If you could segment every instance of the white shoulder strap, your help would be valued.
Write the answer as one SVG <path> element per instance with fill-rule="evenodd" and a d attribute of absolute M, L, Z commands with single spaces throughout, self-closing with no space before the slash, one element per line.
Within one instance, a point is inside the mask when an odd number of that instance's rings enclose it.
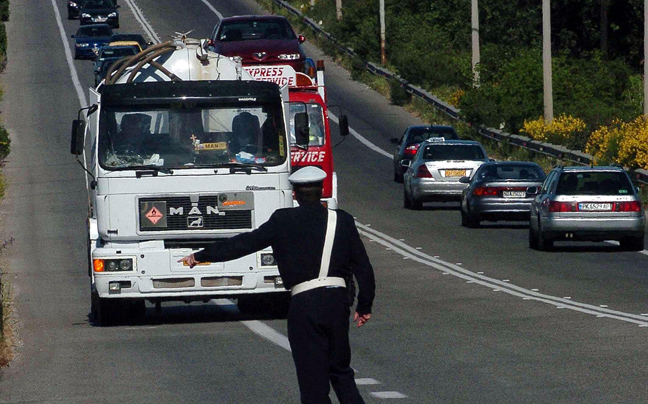
<path fill-rule="evenodd" d="M 337 215 L 335 210 L 328 209 L 328 213 L 327 226 L 324 247 L 323 249 L 321 265 L 319 275 L 319 279 L 326 278 L 328 274 L 333 245 L 336 229 L 337 219 Z"/>

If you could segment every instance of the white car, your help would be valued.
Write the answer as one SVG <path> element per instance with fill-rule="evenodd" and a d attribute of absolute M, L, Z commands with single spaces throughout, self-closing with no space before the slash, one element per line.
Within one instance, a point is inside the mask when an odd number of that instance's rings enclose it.
<path fill-rule="evenodd" d="M 489 161 L 487 154 L 480 142 L 464 140 L 446 140 L 442 138 L 432 138 L 422 144 L 404 175 L 404 207 L 410 209 L 422 209 L 422 202 L 460 200 L 463 191 L 468 185 L 458 180 L 463 177 L 471 178 L 480 166 Z"/>

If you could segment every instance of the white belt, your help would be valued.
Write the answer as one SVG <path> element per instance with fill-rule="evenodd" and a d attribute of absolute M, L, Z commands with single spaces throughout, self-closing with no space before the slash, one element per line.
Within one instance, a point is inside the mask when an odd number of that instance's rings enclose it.
<path fill-rule="evenodd" d="M 333 244 L 336 228 L 336 212 L 333 210 L 328 210 L 327 226 L 320 270 L 318 278 L 295 285 L 291 290 L 291 296 L 294 296 L 305 291 L 322 287 L 331 286 L 346 287 L 346 282 L 343 278 L 337 277 L 328 277 L 328 272 Z"/>
<path fill-rule="evenodd" d="M 324 278 L 319 278 L 304 282 L 294 286 L 291 290 L 291 296 L 294 296 L 298 294 L 312 289 L 329 286 L 337 286 L 346 287 L 346 283 L 344 279 L 339 277 L 326 277 Z"/>

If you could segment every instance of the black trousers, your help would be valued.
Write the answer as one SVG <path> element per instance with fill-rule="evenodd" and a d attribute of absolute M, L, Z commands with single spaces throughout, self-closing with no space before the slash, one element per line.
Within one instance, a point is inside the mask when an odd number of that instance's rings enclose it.
<path fill-rule="evenodd" d="M 349 340 L 349 319 L 350 313 L 346 288 L 318 288 L 295 295 L 291 301 L 288 317 L 288 336 L 296 369 L 300 390 L 302 404 L 330 404 L 329 391 L 332 386 L 341 404 L 365 404 L 356 386 L 353 370 L 350 366 L 351 354 Z"/>

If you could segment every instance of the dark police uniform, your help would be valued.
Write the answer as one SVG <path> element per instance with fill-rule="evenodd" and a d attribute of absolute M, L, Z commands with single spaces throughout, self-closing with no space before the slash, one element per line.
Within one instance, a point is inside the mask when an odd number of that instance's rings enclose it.
<path fill-rule="evenodd" d="M 343 287 L 319 287 L 292 296 L 288 317 L 288 335 L 297 372 L 302 402 L 310 404 L 331 403 L 329 396 L 329 380 L 342 404 L 364 403 L 355 384 L 354 372 L 350 366 L 349 323 L 350 310 L 347 289 Z M 284 284 L 287 289 L 318 277 L 326 233 L 328 212 L 320 203 L 305 203 L 296 208 L 282 209 L 275 211 L 269 220 L 253 232 L 240 234 L 224 242 L 215 243 L 194 254 L 194 258 L 199 261 L 218 262 L 232 260 L 271 246 Z M 372 267 L 351 215 L 341 210 L 337 210 L 336 228 L 330 261 L 328 276 L 348 279 L 352 274 L 357 279 L 359 290 L 356 312 L 361 315 L 370 313 L 375 293 L 375 281 Z"/>

